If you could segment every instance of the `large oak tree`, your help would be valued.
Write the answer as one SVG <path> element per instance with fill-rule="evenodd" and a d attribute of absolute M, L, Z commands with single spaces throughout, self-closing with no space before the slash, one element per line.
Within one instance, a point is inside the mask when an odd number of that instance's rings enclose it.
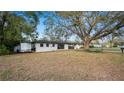
<path fill-rule="evenodd" d="M 100 11 L 100 12 L 95 11 L 91 12 L 92 11 L 86 12 L 78 11 L 74 12 L 76 11 L 64 12 L 60 11 L 62 12 L 53 12 L 55 13 L 57 17 L 56 18 L 56 24 L 54 24 L 65 29 L 69 31 L 68 32 L 75 34 L 80 37 L 80 38 L 83 42 L 84 48 L 87 49 L 89 48 L 90 43 L 94 40 L 100 39 L 109 35 L 115 31 L 118 32 L 122 30 L 118 30 L 124 26 L 124 12 L 108 12 L 110 11 L 104 12 Z"/>

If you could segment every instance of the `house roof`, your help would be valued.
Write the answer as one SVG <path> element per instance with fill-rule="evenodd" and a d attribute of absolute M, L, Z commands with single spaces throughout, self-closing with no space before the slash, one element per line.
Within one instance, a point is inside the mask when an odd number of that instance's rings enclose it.
<path fill-rule="evenodd" d="M 75 42 L 67 41 L 52 41 L 42 40 L 39 40 L 35 41 L 31 42 L 33 41 L 23 41 L 20 43 L 46 43 L 59 44 L 78 44 L 82 45 L 82 43 Z"/>
<path fill-rule="evenodd" d="M 43 40 L 39 40 L 32 43 L 47 43 L 60 44 L 81 44 L 83 43 L 72 42 L 67 41 L 69 42 L 66 41 L 65 43 L 63 40 L 63 42 L 57 41 L 49 41 Z"/>

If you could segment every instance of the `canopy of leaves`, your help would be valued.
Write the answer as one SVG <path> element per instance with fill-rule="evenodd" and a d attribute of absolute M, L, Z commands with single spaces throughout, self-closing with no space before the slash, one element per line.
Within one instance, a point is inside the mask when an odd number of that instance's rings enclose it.
<path fill-rule="evenodd" d="M 49 16 L 48 14 L 45 18 L 44 25 L 45 25 L 44 38 L 48 40 L 55 41 L 66 41 L 70 38 L 68 37 L 72 35 L 71 34 L 70 32 L 69 34 L 66 28 L 61 26 L 58 24 L 58 20 L 56 20 L 60 18 L 53 12 L 49 12 Z"/>
<path fill-rule="evenodd" d="M 37 35 L 33 35 L 36 33 L 36 27 L 39 21 L 39 17 L 43 14 L 40 12 L 21 12 L 23 11 L 17 12 L 18 11 L 14 12 L 10 11 L 12 12 L 5 11 L 7 12 L 0 12 L 0 44 L 2 44 L 6 46 L 9 50 L 12 50 L 14 46 L 20 42 L 20 41 L 24 40 L 23 37 L 22 33 L 23 34 L 24 34 L 28 36 L 30 36 L 30 38 L 35 38 L 33 37 Z"/>
<path fill-rule="evenodd" d="M 51 31 L 53 33 L 57 28 L 62 29 L 68 33 L 74 34 L 78 36 L 83 40 L 85 46 L 86 44 L 88 49 L 89 43 L 93 40 L 95 40 L 103 38 L 115 32 L 119 33 L 122 31 L 118 29 L 122 28 L 124 25 L 124 12 L 119 12 L 121 11 L 116 12 L 102 11 L 92 11 L 94 12 L 88 11 L 89 12 L 85 11 L 84 12 L 82 11 L 60 11 L 62 12 L 57 11 L 52 13 L 57 17 L 55 18 L 53 17 L 55 16 L 51 16 L 55 19 L 51 22 L 50 23 L 49 21 L 50 25 L 48 28 L 51 29 L 55 28 L 55 29 Z M 58 33 L 60 33 L 61 30 L 56 30 L 59 31 Z M 54 21 L 56 23 L 54 24 Z M 53 24 L 55 25 L 52 25 L 51 24 Z"/>
<path fill-rule="evenodd" d="M 92 40 L 98 39 L 106 36 L 111 33 L 115 30 L 119 30 L 118 29 L 124 26 L 123 24 L 124 22 L 124 12 L 83 12 L 79 11 L 75 12 L 74 11 L 72 12 L 55 12 L 59 15 L 57 16 L 61 16 L 62 21 L 60 21 L 61 25 L 64 26 L 70 31 L 78 35 L 82 38 L 85 38 L 86 36 Z"/>

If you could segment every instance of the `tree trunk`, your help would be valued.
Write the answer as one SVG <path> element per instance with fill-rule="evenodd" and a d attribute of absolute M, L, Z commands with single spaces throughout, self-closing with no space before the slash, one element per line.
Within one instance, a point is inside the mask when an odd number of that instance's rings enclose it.
<path fill-rule="evenodd" d="M 90 41 L 86 41 L 82 42 L 84 43 L 84 49 L 87 50 L 89 49 Z"/>

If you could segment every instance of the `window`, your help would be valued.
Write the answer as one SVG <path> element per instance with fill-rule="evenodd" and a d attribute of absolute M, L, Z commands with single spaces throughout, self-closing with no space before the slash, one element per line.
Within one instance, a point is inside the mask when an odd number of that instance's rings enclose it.
<path fill-rule="evenodd" d="M 54 47 L 55 47 L 55 44 L 51 45 Z"/>
<path fill-rule="evenodd" d="M 49 44 L 47 42 L 46 47 L 49 47 Z"/>
<path fill-rule="evenodd" d="M 43 47 L 43 44 L 40 44 L 40 47 Z"/>

